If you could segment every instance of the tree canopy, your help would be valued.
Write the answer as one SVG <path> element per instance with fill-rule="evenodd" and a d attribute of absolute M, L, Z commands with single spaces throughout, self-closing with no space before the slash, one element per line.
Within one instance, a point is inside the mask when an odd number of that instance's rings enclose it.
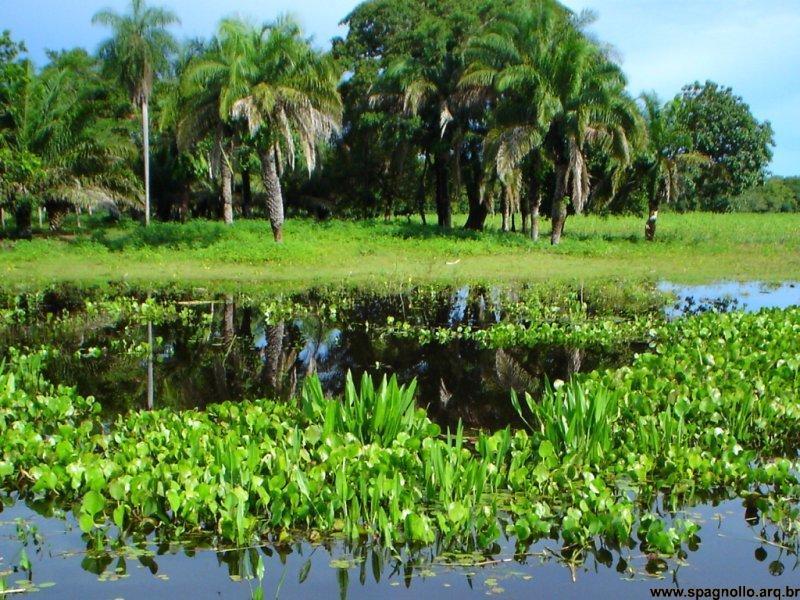
<path fill-rule="evenodd" d="M 177 15 L 141 0 L 131 0 L 128 12 L 101 11 L 93 19 L 112 33 L 94 54 L 78 49 L 53 54 L 40 70 L 25 58 L 25 47 L 6 31 L 0 38 L 0 205 L 10 209 L 48 204 L 56 228 L 64 208 L 85 206 L 104 198 L 137 209 L 142 199 L 149 219 L 151 108 L 154 120 L 154 189 L 159 218 L 219 217 L 232 224 L 235 215 L 269 217 L 274 238 L 280 241 L 285 212 L 367 217 L 419 214 L 425 223 L 427 209 L 434 208 L 439 228 L 452 228 L 454 213 L 467 212 L 466 228 L 482 230 L 488 215 L 501 210 L 503 231 L 516 230 L 519 213 L 523 231 L 538 240 L 541 214 L 552 218 L 551 243 L 559 242 L 568 215 L 586 212 L 648 212 L 647 238 L 654 238 L 657 212 L 668 204 L 676 210 L 796 210 L 788 192 L 792 183 L 767 179 L 774 138 L 770 124 L 757 121 L 744 100 L 716 82 L 690 84 L 666 104 L 650 94 L 634 99 L 613 50 L 587 31 L 595 15 L 571 11 L 555 0 L 365 0 L 343 19 L 349 34 L 333 40 L 330 52 L 317 51 L 296 22 L 282 17 L 263 25 L 227 18 L 211 38 L 176 43 L 170 27 L 179 23 Z M 141 116 L 140 134 L 131 126 L 134 117 Z M 143 149 L 140 159 L 130 152 L 139 143 Z M 133 175 L 144 170 L 143 186 Z"/>

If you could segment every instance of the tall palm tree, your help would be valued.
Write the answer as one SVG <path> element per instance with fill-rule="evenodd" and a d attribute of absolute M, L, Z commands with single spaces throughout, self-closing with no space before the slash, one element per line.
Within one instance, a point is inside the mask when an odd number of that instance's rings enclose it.
<path fill-rule="evenodd" d="M 589 197 L 590 183 L 586 154 L 590 144 L 601 148 L 621 164 L 629 164 L 632 147 L 642 132 L 640 112 L 625 90 L 626 80 L 619 67 L 610 61 L 602 50 L 577 30 L 565 30 L 565 34 L 558 40 L 550 60 L 544 63 L 544 77 L 558 102 L 558 109 L 551 123 L 545 142 L 554 163 L 556 180 L 553 199 L 551 244 L 559 244 L 567 214 L 567 206 L 570 201 L 577 214 L 581 213 Z"/>
<path fill-rule="evenodd" d="M 318 147 L 340 128 L 342 104 L 338 91 L 339 75 L 331 59 L 313 50 L 294 21 L 283 18 L 254 33 L 253 71 L 247 74 L 248 91 L 234 93 L 231 97 L 239 96 L 232 104 L 231 115 L 245 123 L 259 151 L 264 185 L 267 193 L 268 212 L 275 241 L 281 243 L 284 212 L 280 174 L 285 165 L 294 168 L 298 145 L 309 173 L 315 168 Z"/>
<path fill-rule="evenodd" d="M 240 20 L 228 19 L 222 21 L 215 37 L 199 56 L 190 61 L 182 74 L 180 92 L 184 103 L 178 109 L 177 121 L 181 145 L 196 143 L 209 136 L 213 139 L 212 166 L 219 175 L 224 219 L 227 224 L 233 223 L 233 157 L 237 132 L 235 119 L 232 114 L 234 105 L 249 92 L 251 83 L 258 73 L 256 58 L 256 37 L 252 28 Z"/>
<path fill-rule="evenodd" d="M 149 225 L 150 213 L 149 104 L 153 88 L 154 79 L 169 69 L 169 56 L 178 48 L 175 40 L 168 30 L 169 26 L 179 23 L 178 16 L 164 8 L 147 6 L 144 0 L 131 0 L 130 11 L 125 15 L 109 9 L 103 10 L 94 15 L 93 23 L 110 27 L 113 35 L 100 46 L 100 55 L 126 88 L 134 105 L 141 110 L 142 120 L 145 200 L 145 224 Z"/>
<path fill-rule="evenodd" d="M 521 169 L 525 169 L 529 180 L 528 205 L 523 207 L 523 230 L 526 217 L 531 217 L 530 234 L 533 240 L 538 239 L 541 196 L 540 181 L 545 160 L 543 146 L 544 138 L 560 106 L 550 83 L 544 79 L 546 63 L 551 57 L 562 30 L 571 26 L 566 11 L 554 2 L 544 0 L 501 14 L 480 33 L 469 41 L 465 50 L 467 66 L 459 85 L 464 90 L 467 101 L 491 106 L 488 132 L 484 141 L 485 159 L 512 197 L 519 197 Z"/>
<path fill-rule="evenodd" d="M 692 139 L 690 134 L 680 128 L 675 117 L 675 106 L 674 101 L 663 106 L 654 92 L 641 95 L 644 119 L 648 136 L 648 147 L 642 164 L 647 185 L 649 212 L 644 235 L 648 241 L 654 241 L 659 209 L 662 202 L 669 203 L 675 199 L 681 191 L 683 175 L 686 168 L 696 165 L 708 164 L 711 160 L 701 153 L 692 150 Z"/>

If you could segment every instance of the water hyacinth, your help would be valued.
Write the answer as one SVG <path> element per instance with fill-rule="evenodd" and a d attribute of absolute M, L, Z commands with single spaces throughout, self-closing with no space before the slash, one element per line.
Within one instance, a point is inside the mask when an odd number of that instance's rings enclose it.
<path fill-rule="evenodd" d="M 377 386 L 366 376 L 358 385 L 349 377 L 342 398 L 326 398 L 317 379 L 308 378 L 297 401 L 287 403 L 264 400 L 210 405 L 205 411 L 136 411 L 120 416 L 108 427 L 99 418 L 100 405 L 71 388 L 51 384 L 41 375 L 49 353 L 13 353 L 0 371 L 0 484 L 28 499 L 49 498 L 71 508 L 84 531 L 116 529 L 126 533 L 153 527 L 167 539 L 201 531 L 242 546 L 264 536 L 277 540 L 332 535 L 375 538 L 388 547 L 437 543 L 437 548 L 489 548 L 502 533 L 514 536 L 522 547 L 541 536 L 555 536 L 577 552 L 599 537 L 620 544 L 636 543 L 649 552 L 673 554 L 698 531 L 691 521 L 669 522 L 650 510 L 655 499 L 674 507 L 691 503 L 698 494 L 722 490 L 746 497 L 789 535 L 797 535 L 798 512 L 793 500 L 800 492 L 791 445 L 800 433 L 800 409 L 797 404 L 800 362 L 800 309 L 753 314 L 706 315 L 678 320 L 660 330 L 652 351 L 638 355 L 629 366 L 586 374 L 545 387 L 541 397 L 511 398 L 528 427 L 467 435 L 461 427 L 444 432 L 413 404 L 414 388 L 386 378 Z"/>

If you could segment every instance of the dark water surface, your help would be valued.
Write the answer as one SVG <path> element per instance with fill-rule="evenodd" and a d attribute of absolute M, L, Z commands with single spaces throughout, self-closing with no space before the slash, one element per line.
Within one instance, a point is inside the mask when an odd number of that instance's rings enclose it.
<path fill-rule="evenodd" d="M 518 556 L 512 539 L 483 557 L 435 557 L 440 553 L 430 547 L 413 556 L 394 557 L 381 548 L 353 548 L 335 540 L 322 546 L 297 541 L 293 546 L 224 550 L 188 544 L 160 546 L 151 538 L 117 545 L 83 536 L 70 514 L 60 515 L 7 498 L 0 516 L 0 577 L 19 561 L 23 546 L 31 562 L 30 573 L 5 573 L 9 586 L 29 577 L 33 584 L 56 583 L 34 593 L 41 598 L 248 598 L 262 584 L 265 598 L 359 598 L 501 596 L 512 598 L 650 597 L 650 588 L 731 588 L 741 585 L 757 589 L 800 587 L 797 547 L 785 546 L 774 528 L 767 527 L 738 500 L 704 504 L 686 510 L 701 517 L 698 543 L 684 549 L 684 557 L 665 562 L 642 553 L 634 542 L 631 548 L 605 548 L 601 544 L 571 562 L 561 556 L 559 540 L 539 542 Z M 508 399 L 510 389 L 535 389 L 545 379 L 567 379 L 572 373 L 626 364 L 640 348 L 580 349 L 557 346 L 487 350 L 468 340 L 429 344 L 383 335 L 388 316 L 430 327 L 484 326 L 507 318 L 503 307 L 510 292 L 464 288 L 428 302 L 399 297 L 365 300 L 335 314 L 322 310 L 269 323 L 257 307 L 230 298 L 191 307 L 196 318 L 151 326 L 101 320 L 53 330 L 46 322 L 4 333 L 0 346 L 54 344 L 62 353 L 51 365 L 50 379 L 76 385 L 82 394 L 96 396 L 110 419 L 117 413 L 146 407 L 201 408 L 210 403 L 247 398 L 293 396 L 308 373 L 317 373 L 329 393 L 340 392 L 346 371 L 397 374 L 402 383 L 418 378 L 420 401 L 440 423 L 454 423 L 461 418 L 471 426 L 503 427 L 515 418 Z M 686 287 L 661 284 L 678 299 L 665 311 L 668 318 L 709 310 L 757 310 L 764 307 L 800 304 L 800 286 L 747 284 Z M 262 583 L 252 577 L 259 554 L 265 567 Z M 154 351 L 136 350 L 152 336 Z M 148 386 L 148 367 L 152 366 L 153 384 Z"/>

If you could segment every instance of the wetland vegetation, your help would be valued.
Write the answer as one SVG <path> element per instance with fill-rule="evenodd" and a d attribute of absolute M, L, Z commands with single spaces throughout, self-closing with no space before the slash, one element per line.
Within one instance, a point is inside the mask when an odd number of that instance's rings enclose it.
<path fill-rule="evenodd" d="M 278 297 L 221 296 L 203 301 L 173 292 L 128 294 L 60 288 L 37 294 L 6 293 L 1 334 L 6 348 L 1 375 L 3 436 L 0 475 L 9 512 L 22 504 L 45 515 L 67 517 L 84 547 L 83 567 L 106 581 L 126 579 L 125 556 L 151 566 L 154 548 L 214 549 L 234 581 L 261 595 L 269 556 L 327 548 L 345 594 L 348 573 L 371 561 L 375 583 L 391 565 L 407 585 L 443 568 L 470 573 L 511 557 L 524 562 L 550 553 L 575 574 L 591 563 L 616 564 L 623 577 L 655 577 L 692 558 L 708 525 L 691 507 L 738 500 L 763 546 L 794 556 L 798 543 L 796 455 L 800 413 L 796 402 L 800 364 L 800 313 L 794 308 L 741 312 L 734 299 L 683 300 L 681 316 L 666 318 L 666 292 L 640 286 L 414 289 L 388 294 L 330 290 Z M 38 588 L 29 553 L 42 545 L 30 516 L 17 522 L 18 558 L 3 580 L 6 587 Z M 154 392 L 147 392 L 147 365 L 155 367 Z M 796 287 L 779 287 L 790 298 Z"/>
<path fill-rule="evenodd" d="M 92 20 L 108 35 L 96 52 L 75 48 L 49 52 L 39 66 L 10 31 L 0 34 L 0 598 L 29 593 L 58 597 L 368 597 L 498 595 L 624 595 L 655 587 L 730 587 L 741 582 L 765 588 L 794 583 L 800 566 L 800 187 L 797 179 L 769 173 L 775 134 L 732 89 L 711 81 L 689 83 L 667 102 L 648 92 L 634 98 L 614 50 L 593 34 L 594 13 L 576 13 L 555 0 L 365 0 L 343 18 L 346 34 L 320 50 L 288 16 L 257 24 L 238 17 L 223 19 L 209 38 L 177 41 L 178 14 L 134 0 L 123 13 L 102 9 Z"/>

